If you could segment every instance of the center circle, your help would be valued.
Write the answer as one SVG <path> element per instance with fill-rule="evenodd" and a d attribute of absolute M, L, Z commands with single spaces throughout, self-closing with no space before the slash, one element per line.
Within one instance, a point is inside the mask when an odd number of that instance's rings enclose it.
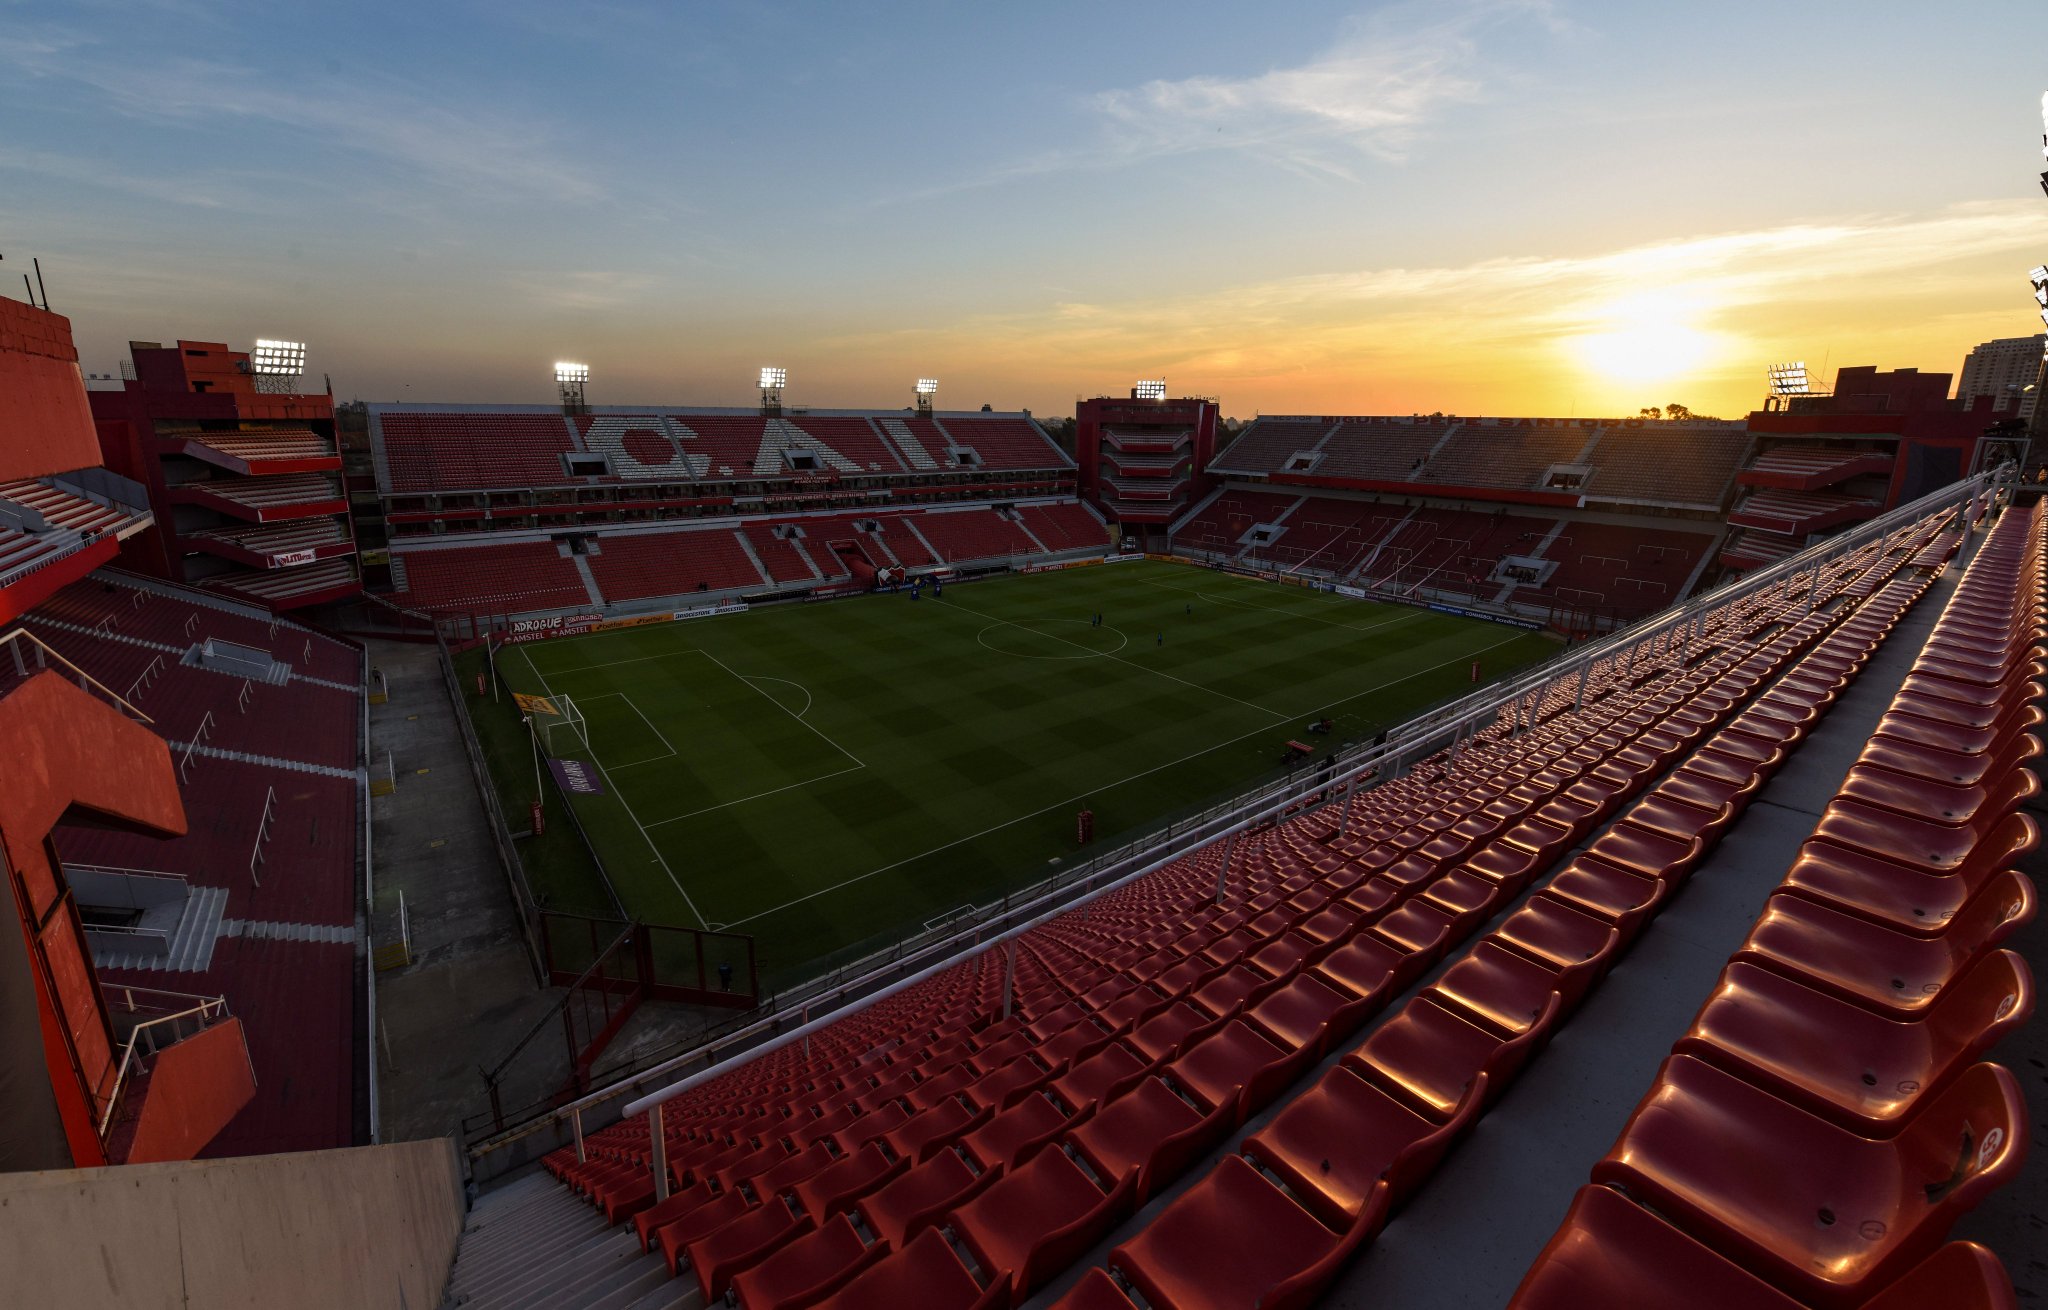
<path fill-rule="evenodd" d="M 1047 660 L 1076 660 L 1106 657 L 1124 649 L 1129 639 L 1121 630 L 1107 624 L 1098 626 L 1086 619 L 1041 619 L 994 623 L 983 628 L 977 635 L 978 643 L 993 652 L 1021 658 Z"/>

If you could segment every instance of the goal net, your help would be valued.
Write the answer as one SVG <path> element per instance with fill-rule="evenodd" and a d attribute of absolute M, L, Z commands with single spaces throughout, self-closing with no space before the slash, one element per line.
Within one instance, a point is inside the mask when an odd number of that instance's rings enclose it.
<path fill-rule="evenodd" d="M 544 715 L 535 716 L 545 747 L 550 756 L 561 757 L 567 750 L 580 750 L 587 753 L 589 748 L 584 717 L 569 696 L 556 696 L 551 699 L 560 713 L 552 716 Z"/>

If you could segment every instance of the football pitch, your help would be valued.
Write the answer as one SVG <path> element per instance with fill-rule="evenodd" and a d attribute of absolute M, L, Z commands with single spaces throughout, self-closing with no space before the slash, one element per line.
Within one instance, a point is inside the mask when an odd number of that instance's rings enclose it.
<path fill-rule="evenodd" d="M 928 920 L 996 899 L 1091 853 L 1076 841 L 1077 812 L 1092 810 L 1099 850 L 1278 775 L 1290 738 L 1324 748 L 1368 738 L 1431 704 L 1468 691 L 1474 659 L 1487 681 L 1554 652 L 1555 640 L 1533 632 L 1404 606 L 1376 604 L 1179 564 L 1139 561 L 951 584 L 940 597 L 888 594 L 631 628 L 500 648 L 495 661 L 505 689 L 572 700 L 586 719 L 583 738 L 555 729 L 551 754 L 585 760 L 604 791 L 571 801 L 619 901 L 640 920 L 753 934 L 764 982 L 780 987 L 920 930 Z M 550 832 L 519 846 L 537 895 L 547 908 L 608 914 L 610 905 L 550 778 L 543 780 Z M 469 702 L 511 822 L 520 823 L 535 790 L 533 748 L 510 696 Z M 1330 737 L 1309 735 L 1310 722 L 1333 718 Z"/>

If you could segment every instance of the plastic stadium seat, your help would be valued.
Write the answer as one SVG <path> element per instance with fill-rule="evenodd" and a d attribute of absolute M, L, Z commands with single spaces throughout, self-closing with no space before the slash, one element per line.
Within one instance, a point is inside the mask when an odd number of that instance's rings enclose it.
<path fill-rule="evenodd" d="M 1673 879 L 1647 876 L 1637 871 L 1613 864 L 1589 850 L 1557 873 L 1545 887 L 1544 895 L 1556 898 L 1574 909 L 1611 923 L 1626 941 L 1633 939 L 1650 915 L 1656 912 L 1676 884 Z"/>
<path fill-rule="evenodd" d="M 743 1198 L 736 1192 L 720 1192 L 708 1201 L 691 1209 L 681 1217 L 667 1222 L 653 1231 L 653 1242 L 660 1250 L 664 1260 L 673 1273 L 679 1269 L 678 1259 L 686 1245 L 736 1219 L 747 1212 L 748 1208 Z"/>
<path fill-rule="evenodd" d="M 952 1212 L 948 1222 L 952 1233 L 975 1257 L 982 1270 L 1011 1270 L 1013 1304 L 1021 1304 L 1026 1296 L 1093 1246 L 1129 1209 L 1136 1188 L 1136 1169 L 1124 1173 L 1105 1193 L 1065 1151 L 1055 1148 L 1041 1151 Z"/>
<path fill-rule="evenodd" d="M 1977 866 L 1987 863 L 1997 867 L 2016 854 L 2038 845 L 2039 835 L 2030 817 L 2002 812 L 1980 812 L 1970 824 L 1956 826 L 1923 820 L 1839 798 L 1830 804 L 1814 831 L 1814 839 L 1875 854 L 1932 873 L 1966 876 Z"/>
<path fill-rule="evenodd" d="M 1440 1121 L 1419 1113 L 1341 1064 L 1329 1070 L 1315 1085 L 1292 1100 L 1264 1127 L 1243 1142 L 1244 1153 L 1279 1177 L 1300 1201 L 1334 1229 L 1346 1230 L 1383 1188 L 1387 1205 L 1398 1206 L 1433 1169 L 1455 1140 L 1477 1116 L 1485 1096 L 1486 1078 L 1482 1073 L 1447 1119 Z"/>
<path fill-rule="evenodd" d="M 979 1193 L 999 1176 L 993 1169 L 976 1175 L 956 1152 L 948 1148 L 858 1200 L 856 1209 L 868 1229 L 893 1246 L 902 1246 L 905 1240 L 940 1219 L 946 1211 Z"/>
<path fill-rule="evenodd" d="M 850 1209 L 857 1198 L 875 1189 L 908 1168 L 909 1162 L 901 1157 L 891 1157 L 879 1143 L 870 1143 L 797 1184 L 794 1191 L 797 1201 L 814 1220 L 822 1223 L 836 1213 Z"/>
<path fill-rule="evenodd" d="M 1135 1200 L 1142 1205 L 1161 1181 L 1175 1179 L 1188 1165 L 1212 1148 L 1231 1128 L 1229 1105 L 1203 1112 L 1175 1093 L 1161 1077 L 1150 1076 L 1106 1103 L 1068 1132 L 1066 1139 L 1100 1176 L 1117 1178 L 1136 1170 Z"/>
<path fill-rule="evenodd" d="M 772 1199 L 688 1243 L 684 1249 L 706 1303 L 723 1297 L 733 1275 L 761 1261 L 791 1240 L 811 1231 L 815 1226 L 808 1216 L 795 1213 L 779 1199 Z"/>
<path fill-rule="evenodd" d="M 1432 984 L 1427 993 L 1449 999 L 1508 1037 L 1529 1031 L 1541 1017 L 1554 994 L 1560 997 L 1564 1011 L 1575 1007 L 1592 981 L 1593 967 L 1587 964 L 1563 972 L 1500 946 L 1489 939 L 1482 939 Z"/>
<path fill-rule="evenodd" d="M 2015 767 L 2003 775 L 1993 775 L 1987 783 L 1960 785 L 1869 766 L 1852 767 L 1837 794 L 1866 805 L 1944 824 L 1971 824 L 1982 813 L 2007 814 L 2038 792 L 2039 784 L 2030 770 Z"/>
<path fill-rule="evenodd" d="M 1313 1050 L 1313 1058 L 1320 1058 L 1334 1042 L 1343 1040 L 1359 1027 L 1371 1013 L 1379 1008 L 1374 999 L 1332 986 L 1327 982 L 1306 974 L 1294 977 L 1247 1008 L 1244 1017 L 1258 1030 L 1285 1048 Z"/>
<path fill-rule="evenodd" d="M 1342 1234 L 1329 1230 L 1239 1156 L 1231 1155 L 1170 1204 L 1130 1240 L 1112 1249 L 1109 1262 L 1158 1310 L 1300 1310 L 1312 1303 L 1349 1255 L 1384 1223 L 1387 1207 L 1385 1188 L 1375 1189 L 1356 1223 Z"/>
<path fill-rule="evenodd" d="M 744 1181 L 757 1200 L 764 1200 L 772 1196 L 789 1192 L 797 1184 L 829 1167 L 835 1160 L 823 1143 L 817 1143 L 795 1154 L 786 1157 L 771 1168 Z"/>
<path fill-rule="evenodd" d="M 1620 946 L 1620 933 L 1610 922 L 1571 907 L 1567 902 L 1538 893 L 1494 929 L 1489 939 L 1560 971 L 1584 967 L 1603 972 Z"/>
<path fill-rule="evenodd" d="M 1593 1182 L 1617 1186 L 1782 1289 L 1825 1306 L 1854 1305 L 1931 1253 L 1953 1223 L 2018 1170 L 2026 1142 L 2026 1112 L 2012 1074 L 1992 1064 L 1975 1065 L 1910 1116 L 1894 1141 L 1874 1142 L 1850 1133 L 1690 1056 L 1668 1058 L 1652 1093 L 1635 1112 L 1614 1147 L 1593 1170 Z"/>
<path fill-rule="evenodd" d="M 2013 815 L 1952 873 L 1935 873 L 1863 850 L 1848 848 L 1817 839 L 1805 842 L 1781 889 L 1877 921 L 1900 932 L 1922 936 L 1938 934 L 1998 874 L 2034 845 L 2032 820 L 2023 815 Z"/>
<path fill-rule="evenodd" d="M 1369 1080 L 1405 1097 L 1440 1123 L 1453 1115 L 1482 1074 L 1486 1077 L 1491 1095 L 1498 1097 L 1554 1025 L 1561 1003 L 1554 993 L 1537 1020 L 1517 1038 L 1505 1038 L 1426 994 L 1409 1001 L 1342 1061 Z"/>
<path fill-rule="evenodd" d="M 1134 1029 L 1127 1038 L 1128 1044 L 1149 1062 L 1159 1062 L 1175 1056 L 1193 1041 L 1197 1040 L 1223 1023 L 1223 1018 L 1213 1016 L 1183 1000 L 1160 1011 Z"/>
<path fill-rule="evenodd" d="M 1995 1254 L 1975 1242 L 1950 1242 L 1863 1305 L 1862 1310 L 1916 1310 L 1939 1305 L 1945 1310 L 2018 1310 L 2018 1301 L 2006 1270 Z"/>
<path fill-rule="evenodd" d="M 1940 992 L 1964 972 L 1981 953 L 1995 946 L 2033 917 L 2036 902 L 2033 886 L 2022 874 L 2010 870 L 1995 876 L 1937 937 L 1911 936 L 1802 897 L 1778 893 L 1768 899 L 1763 913 L 1735 957 L 1778 971 L 1867 1007 L 1909 1018 L 1932 1005 Z"/>
<path fill-rule="evenodd" d="M 1151 1069 L 1153 1062 L 1140 1056 L 1126 1043 L 1118 1041 L 1077 1062 L 1065 1073 L 1053 1079 L 1049 1085 L 1052 1092 L 1074 1112 L 1079 1113 L 1135 1083 Z"/>
<path fill-rule="evenodd" d="M 1010 1168 L 1057 1136 L 1068 1122 L 1068 1116 L 1044 1094 L 1030 1094 L 962 1137 L 959 1143 L 986 1169 Z"/>
<path fill-rule="evenodd" d="M 927 1231 L 870 1267 L 817 1305 L 823 1310 L 898 1310 L 915 1305 L 920 1310 L 997 1310 L 1010 1304 L 1010 1282 L 1007 1270 L 994 1272 L 984 1288 L 936 1229 Z"/>
<path fill-rule="evenodd" d="M 866 1245 L 850 1220 L 843 1213 L 822 1227 L 795 1239 L 756 1265 L 733 1275 L 731 1289 L 744 1310 L 788 1310 L 808 1304 L 836 1289 L 889 1252 L 885 1244 Z"/>
<path fill-rule="evenodd" d="M 1100 1267 L 1090 1267 L 1073 1287 L 1053 1305 L 1052 1310 L 1135 1310 L 1135 1306 L 1107 1271 Z"/>
<path fill-rule="evenodd" d="M 651 1248 L 651 1234 L 660 1227 L 683 1218 L 693 1210 L 711 1200 L 714 1195 L 708 1183 L 700 1182 L 689 1187 L 672 1191 L 667 1199 L 633 1215 L 634 1227 L 643 1251 Z"/>
<path fill-rule="evenodd" d="M 2024 961 L 2010 951 L 1989 951 L 1912 1023 L 1889 1018 L 1739 960 L 1726 967 L 1716 990 L 1674 1050 L 1708 1061 L 1864 1136 L 1888 1137 L 1925 1098 L 1939 1093 L 1963 1069 L 2034 1012 L 2032 977 Z"/>
<path fill-rule="evenodd" d="M 1580 1188 L 1564 1221 L 1536 1259 L 1509 1303 L 1510 1310 L 1631 1310 L 1653 1306 L 1661 1310 L 1803 1310 L 1802 1304 L 1608 1187 L 1588 1186 Z"/>
<path fill-rule="evenodd" d="M 1312 1047 L 1292 1049 L 1278 1045 L 1250 1024 L 1238 1018 L 1194 1042 L 1165 1067 L 1165 1073 L 1196 1102 L 1208 1109 L 1226 1109 L 1234 1126 L 1259 1109 L 1295 1079 L 1317 1055 Z"/>
<path fill-rule="evenodd" d="M 928 1158 L 971 1129 L 988 1119 L 991 1113 L 989 1106 L 971 1109 L 957 1098 L 948 1098 L 928 1109 L 920 1112 L 886 1134 L 882 1139 L 892 1153 L 920 1162 Z"/>

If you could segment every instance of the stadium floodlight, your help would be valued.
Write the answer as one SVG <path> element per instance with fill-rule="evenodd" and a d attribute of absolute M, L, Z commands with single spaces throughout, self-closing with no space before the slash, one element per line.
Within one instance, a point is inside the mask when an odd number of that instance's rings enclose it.
<path fill-rule="evenodd" d="M 787 368 L 775 366 L 763 366 L 760 370 L 760 387 L 764 390 L 776 390 L 787 386 Z"/>
<path fill-rule="evenodd" d="M 1812 395 L 1812 388 L 1805 361 L 1795 361 L 1789 363 L 1769 365 L 1768 370 L 1771 395 L 1779 396 Z"/>
<path fill-rule="evenodd" d="M 1163 401 L 1167 397 L 1166 382 L 1162 379 L 1137 380 L 1133 389 L 1134 399 Z"/>
<path fill-rule="evenodd" d="M 917 394 L 921 396 L 930 396 L 936 393 L 938 386 L 938 380 L 934 378 L 921 378 L 917 380 L 915 389 Z"/>
<path fill-rule="evenodd" d="M 556 380 L 558 384 L 583 384 L 588 382 L 590 373 L 589 366 L 585 364 L 563 361 L 557 361 L 554 366 Z"/>
<path fill-rule="evenodd" d="M 305 343 L 284 340 L 258 339 L 251 353 L 251 371 L 258 375 L 295 377 L 303 374 L 307 350 Z"/>

